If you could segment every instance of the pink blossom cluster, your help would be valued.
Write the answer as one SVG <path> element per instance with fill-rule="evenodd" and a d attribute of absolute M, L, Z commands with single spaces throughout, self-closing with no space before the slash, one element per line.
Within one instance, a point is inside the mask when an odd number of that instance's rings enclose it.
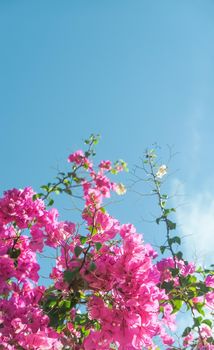
<path fill-rule="evenodd" d="M 158 262 L 157 263 L 157 267 L 161 275 L 161 282 L 166 281 L 166 282 L 171 281 L 173 281 L 175 285 L 179 285 L 178 275 L 174 278 L 172 274 L 171 269 L 175 269 L 175 268 L 179 269 L 179 273 L 183 276 L 185 277 L 189 275 L 192 275 L 195 271 L 195 267 L 194 263 L 190 262 L 191 263 L 186 263 L 182 260 L 178 260 L 177 258 L 174 259 L 171 257 L 167 258 L 165 258 Z"/>
<path fill-rule="evenodd" d="M 24 349 L 60 349 L 60 344 L 58 340 L 58 335 L 54 330 L 49 327 L 49 320 L 48 316 L 44 314 L 39 304 L 46 288 L 37 286 L 39 278 L 39 271 L 40 267 L 37 261 L 36 252 L 41 252 L 44 246 L 47 245 L 54 247 L 59 246 L 63 236 L 62 229 L 65 224 L 57 221 L 58 212 L 54 209 L 47 211 L 43 201 L 39 199 L 33 200 L 34 192 L 30 187 L 20 190 L 15 189 L 5 192 L 4 196 L 0 201 L 0 263 L 1 267 L 0 274 L 0 293 L 2 297 L 0 301 L 0 345 L 2 349 L 17 349 L 20 347 Z"/>
<path fill-rule="evenodd" d="M 174 281 L 175 285 L 179 283 L 178 279 L 172 278 L 171 269 L 175 268 L 175 261 L 171 258 L 164 259 L 156 264 L 154 260 L 158 255 L 149 244 L 145 244 L 141 236 L 131 224 L 122 225 L 105 210 L 104 205 L 105 198 L 110 198 L 112 191 L 116 191 L 117 186 L 107 175 L 112 168 L 111 161 L 102 161 L 96 171 L 84 152 L 80 150 L 68 156 L 68 162 L 73 164 L 73 169 L 80 167 L 88 173 L 81 181 L 84 203 L 82 210 L 83 224 L 78 230 L 73 222 L 63 222 L 58 220 L 59 213 L 56 209 L 47 209 L 43 200 L 36 197 L 34 191 L 29 187 L 22 190 L 15 189 L 7 191 L 0 200 L 0 320 L 0 349 L 13 350 L 17 349 L 36 350 L 63 349 L 86 350 L 109 350 L 114 346 L 119 350 L 157 349 L 153 338 L 160 337 L 164 345 L 173 346 L 174 339 L 168 334 L 168 330 L 175 331 L 175 315 L 166 291 L 160 287 L 163 281 Z M 51 283 L 51 291 L 46 287 L 38 285 L 40 267 L 37 261 L 37 253 L 43 251 L 46 246 L 59 249 L 59 253 L 50 275 Z M 66 309 L 61 316 L 63 320 L 60 328 L 51 324 L 51 312 L 58 309 L 64 299 L 71 309 Z M 180 259 L 176 264 L 184 277 L 195 272 L 194 264 L 186 264 Z M 87 316 L 84 321 L 77 323 L 81 318 L 77 312 L 84 308 Z M 213 288 L 213 276 L 207 276 L 206 285 Z M 213 291 L 206 294 L 208 304 L 213 298 Z M 46 304 L 49 292 L 53 298 L 53 304 Z M 117 171 L 121 171 L 124 166 L 117 164 Z M 205 327 L 205 338 L 209 336 Z M 186 338 L 185 345 L 191 340 Z"/>
<path fill-rule="evenodd" d="M 207 340 L 208 340 L 208 338 L 212 336 L 212 331 L 209 326 L 203 325 L 200 330 L 200 336 L 197 345 L 197 349 L 202 350 L 212 350 L 214 349 L 214 345 L 209 343 Z M 194 332 L 191 332 L 184 338 L 183 343 L 184 346 L 187 347 L 193 342 L 195 337 L 193 333 Z"/>
<path fill-rule="evenodd" d="M 67 269 L 71 271 L 80 269 L 74 284 L 82 283 L 81 278 L 85 283 L 85 288 L 90 292 L 88 296 L 88 310 L 90 319 L 98 321 L 100 326 L 98 330 L 91 327 L 90 334 L 84 339 L 84 349 L 88 350 L 99 349 L 109 349 L 111 344 L 116 344 L 118 349 L 130 349 L 155 348 L 153 337 L 160 336 L 165 344 L 172 345 L 173 340 L 166 332 L 166 328 L 175 329 L 175 316 L 171 314 L 170 305 L 164 304 L 165 311 L 162 320 L 159 316 L 160 302 L 166 302 L 168 298 L 164 291 L 157 286 L 160 281 L 160 274 L 153 260 L 157 255 L 150 245 L 145 245 L 140 234 L 137 234 L 133 225 L 122 225 L 102 208 L 104 198 L 110 198 L 110 192 L 116 187 L 104 173 L 104 168 L 107 172 L 111 166 L 109 161 L 102 161 L 99 172 L 89 169 L 90 179 L 82 183 L 85 202 L 85 207 L 82 215 L 88 231 L 86 244 L 81 244 L 80 238 L 77 234 L 69 244 L 64 244 L 56 265 L 52 272 L 51 276 L 54 280 L 56 289 L 67 290 L 72 287 L 63 280 L 63 272 Z M 81 249 L 78 259 L 75 255 L 75 246 Z M 69 157 L 69 161 L 73 160 L 78 164 L 79 160 L 74 157 Z M 95 269 L 91 270 L 90 266 L 93 261 Z M 96 243 L 100 243 L 100 249 L 96 248 Z M 86 250 L 91 254 L 84 256 Z M 84 258 L 84 265 L 81 264 Z"/>

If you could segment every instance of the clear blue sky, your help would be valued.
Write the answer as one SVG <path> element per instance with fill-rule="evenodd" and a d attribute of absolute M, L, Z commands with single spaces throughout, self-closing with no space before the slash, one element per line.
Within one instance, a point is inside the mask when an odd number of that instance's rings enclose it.
<path fill-rule="evenodd" d="M 98 158 L 111 159 L 124 158 L 131 167 L 138 162 L 145 149 L 155 142 L 164 147 L 168 144 L 179 152 L 174 169 L 180 169 L 178 177 L 185 184 L 187 192 L 192 195 L 208 191 L 212 199 L 213 183 L 214 78 L 214 0 L 133 0 L 102 0 L 63 0 L 12 1 L 0 0 L 0 55 L 1 177 L 0 190 L 15 187 L 21 188 L 29 184 L 36 189 L 55 175 L 54 167 L 63 166 L 63 161 L 72 150 L 80 148 L 83 140 L 92 132 L 102 134 L 102 141 L 98 148 Z M 118 214 L 123 221 L 131 221 L 139 225 L 142 203 L 133 199 L 118 208 Z M 145 232 L 143 225 L 141 231 Z"/>

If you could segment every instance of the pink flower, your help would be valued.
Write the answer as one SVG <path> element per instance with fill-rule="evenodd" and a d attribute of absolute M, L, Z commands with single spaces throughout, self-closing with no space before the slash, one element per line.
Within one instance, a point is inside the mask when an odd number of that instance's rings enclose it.
<path fill-rule="evenodd" d="M 79 150 L 69 155 L 68 160 L 68 162 L 73 162 L 77 164 L 75 165 L 81 165 L 85 167 L 86 169 L 90 169 L 92 168 L 92 164 L 89 160 L 85 155 L 83 151 L 81 150 Z"/>
<path fill-rule="evenodd" d="M 212 292 L 209 292 L 205 294 L 205 298 L 206 306 L 210 308 L 210 309 L 214 309 L 214 291 L 210 291 Z"/>
<path fill-rule="evenodd" d="M 214 275 L 210 275 L 208 276 L 207 276 L 205 281 L 205 285 L 208 287 L 214 288 Z"/>
<path fill-rule="evenodd" d="M 190 333 L 185 337 L 184 337 L 183 341 L 183 345 L 186 346 L 188 346 L 194 339 L 194 337 L 192 333 Z"/>
<path fill-rule="evenodd" d="M 112 164 L 111 165 L 111 161 L 108 160 L 104 161 L 105 160 L 101 161 L 99 165 L 100 169 L 105 170 L 103 171 L 107 171 L 111 170 Z"/>
<path fill-rule="evenodd" d="M 62 346 L 60 343 L 60 342 L 53 338 L 49 338 L 47 334 L 45 332 L 41 331 L 36 334 L 30 334 L 25 337 L 25 343 L 28 347 L 28 349 L 33 349 L 37 350 L 38 348 L 42 350 L 51 350 L 56 349 L 54 350 L 59 350 L 63 347 Z"/>

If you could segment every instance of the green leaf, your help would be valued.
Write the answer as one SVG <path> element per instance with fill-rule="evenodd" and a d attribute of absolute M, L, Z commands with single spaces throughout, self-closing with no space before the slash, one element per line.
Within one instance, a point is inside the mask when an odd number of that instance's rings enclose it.
<path fill-rule="evenodd" d="M 181 260 L 183 256 L 183 254 L 180 250 L 179 252 L 174 255 L 179 259 L 177 260 Z"/>
<path fill-rule="evenodd" d="M 54 200 L 52 199 L 50 199 L 48 203 L 48 206 L 52 206 L 54 204 Z"/>
<path fill-rule="evenodd" d="M 204 303 L 197 303 L 194 305 L 196 310 L 201 314 L 204 316 L 205 316 L 205 313 L 203 309 L 204 305 Z"/>
<path fill-rule="evenodd" d="M 94 226 L 89 226 L 88 229 L 93 237 L 95 235 L 97 234 L 97 228 Z"/>
<path fill-rule="evenodd" d="M 75 279 L 78 272 L 78 270 L 76 269 L 72 270 L 65 270 L 63 274 L 63 278 L 65 282 L 69 283 L 69 284 Z"/>
<path fill-rule="evenodd" d="M 160 217 L 156 219 L 156 223 L 159 224 L 162 219 L 162 217 Z"/>
<path fill-rule="evenodd" d="M 173 307 L 173 312 L 172 312 L 173 314 L 179 311 L 182 306 L 183 303 L 182 300 L 176 299 L 172 300 L 171 299 L 171 303 Z"/>
<path fill-rule="evenodd" d="M 65 324 L 60 324 L 62 325 L 59 325 L 56 329 L 57 332 L 60 333 L 61 333 L 64 328 L 66 327 Z"/>
<path fill-rule="evenodd" d="M 102 245 L 100 242 L 96 242 L 95 244 L 97 252 L 98 251 L 101 249 Z"/>
<path fill-rule="evenodd" d="M 81 331 L 84 337 L 87 337 L 90 333 L 90 329 L 84 329 L 84 332 L 81 328 Z"/>
<path fill-rule="evenodd" d="M 166 201 L 165 200 L 161 200 L 161 207 L 164 208 L 166 204 Z"/>
<path fill-rule="evenodd" d="M 169 229 L 169 230 L 173 230 L 176 229 L 176 223 L 172 222 L 171 220 L 167 219 L 166 222 Z"/>
<path fill-rule="evenodd" d="M 214 338 L 212 337 L 208 337 L 206 340 L 208 343 L 214 345 Z"/>
<path fill-rule="evenodd" d="M 17 248 L 18 249 L 14 248 L 9 248 L 7 252 L 7 254 L 11 257 L 9 258 L 16 259 L 17 259 L 21 253 L 21 249 Z"/>
<path fill-rule="evenodd" d="M 197 297 L 197 294 L 195 290 L 190 290 L 192 289 L 188 290 L 188 299 L 191 299 L 195 297 L 196 295 Z"/>
<path fill-rule="evenodd" d="M 66 186 L 71 185 L 71 181 L 68 179 L 64 179 L 63 182 Z"/>
<path fill-rule="evenodd" d="M 173 237 L 169 239 L 169 243 L 170 245 L 176 243 L 180 245 L 181 244 L 181 240 L 180 237 L 176 236 Z"/>
<path fill-rule="evenodd" d="M 41 188 L 41 189 L 47 192 L 49 191 L 49 186 L 47 185 L 43 185 L 39 187 Z"/>
<path fill-rule="evenodd" d="M 207 286 L 202 282 L 198 282 L 197 285 L 197 289 L 199 289 L 198 292 L 198 296 L 201 296 L 207 293 L 208 291 L 209 293 L 209 287 L 205 287 Z"/>
<path fill-rule="evenodd" d="M 197 268 L 196 272 L 198 273 L 202 273 L 203 271 L 202 267 L 201 266 Z"/>
<path fill-rule="evenodd" d="M 162 254 L 164 253 L 167 248 L 167 246 L 160 246 L 160 250 Z"/>
<path fill-rule="evenodd" d="M 190 327 L 186 327 L 182 335 L 182 337 L 186 337 L 191 331 L 192 329 Z"/>
<path fill-rule="evenodd" d="M 192 298 L 197 296 L 197 290 L 195 286 L 190 286 L 188 290 L 188 298 L 191 299 L 192 299 Z"/>
<path fill-rule="evenodd" d="M 187 277 L 188 284 L 194 284 L 198 281 L 197 280 L 196 276 L 190 275 L 188 276 Z"/>
<path fill-rule="evenodd" d="M 207 325 L 211 328 L 212 328 L 212 321 L 208 319 L 203 320 L 201 323 L 203 323 Z"/>
<path fill-rule="evenodd" d="M 48 307 L 52 308 L 57 304 L 57 300 L 51 300 L 48 305 Z"/>
<path fill-rule="evenodd" d="M 77 258 L 80 254 L 81 254 L 83 249 L 79 246 L 77 246 L 74 248 L 74 252 Z"/>
<path fill-rule="evenodd" d="M 74 176 L 73 179 L 77 184 L 81 182 L 82 180 L 82 179 Z"/>
<path fill-rule="evenodd" d="M 162 287 L 168 292 L 170 292 L 173 288 L 174 290 L 174 282 L 173 281 L 167 282 L 164 281 L 162 284 Z"/>
<path fill-rule="evenodd" d="M 177 268 L 170 268 L 171 273 L 173 277 L 176 277 L 179 273 L 179 269 Z"/>
<path fill-rule="evenodd" d="M 168 195 L 167 194 L 163 194 L 162 193 L 161 198 L 166 199 L 168 198 Z"/>
<path fill-rule="evenodd" d="M 94 271 L 96 268 L 96 264 L 93 262 L 91 262 L 89 268 L 90 271 Z"/>
<path fill-rule="evenodd" d="M 171 212 L 175 212 L 175 209 L 173 208 L 166 208 L 168 209 L 164 209 L 163 211 L 163 215 L 166 219 L 167 217 Z"/>
<path fill-rule="evenodd" d="M 60 301 L 59 305 L 60 311 L 61 313 L 65 313 L 65 312 L 70 310 L 72 306 L 71 300 L 64 300 Z"/>
<path fill-rule="evenodd" d="M 43 197 L 43 193 L 36 193 L 38 194 L 34 194 L 32 198 L 33 200 L 34 201 L 39 198 Z"/>
<path fill-rule="evenodd" d="M 88 238 L 84 236 L 80 236 L 80 241 L 83 245 L 84 244 L 86 243 Z"/>
<path fill-rule="evenodd" d="M 192 318 L 194 319 L 194 327 L 199 327 L 201 325 L 203 318 L 200 316 L 196 318 Z"/>
<path fill-rule="evenodd" d="M 70 188 L 65 188 L 64 191 L 66 193 L 69 195 L 72 195 L 72 192 Z"/>

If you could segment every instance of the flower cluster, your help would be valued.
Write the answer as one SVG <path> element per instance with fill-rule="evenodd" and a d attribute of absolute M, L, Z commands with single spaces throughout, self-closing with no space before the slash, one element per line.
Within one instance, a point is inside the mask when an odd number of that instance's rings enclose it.
<path fill-rule="evenodd" d="M 47 188 L 48 194 L 57 187 L 63 192 L 59 185 L 66 186 L 66 191 L 71 191 L 73 183 L 81 188 L 84 205 L 81 213 L 84 225 L 79 226 L 71 222 L 60 221 L 57 209 L 47 209 L 44 199 L 49 195 L 39 196 L 29 187 L 22 190 L 15 189 L 7 191 L 0 200 L 0 321 L 0 349 L 13 350 L 17 349 L 36 350 L 62 349 L 87 350 L 107 350 L 111 349 L 126 350 L 156 349 L 155 340 L 158 336 L 166 347 L 172 347 L 174 342 L 168 331 L 175 331 L 176 325 L 175 321 L 176 313 L 171 295 L 167 291 L 166 284 L 173 283 L 172 288 L 178 291 L 182 279 L 195 273 L 195 268 L 193 264 L 186 263 L 181 259 L 166 258 L 156 263 L 157 254 L 149 244 L 145 244 L 141 236 L 132 224 L 122 224 L 108 213 L 104 206 L 104 200 L 111 197 L 113 191 L 120 195 L 126 192 L 124 185 L 113 183 L 108 175 L 117 173 L 125 168 L 125 163 L 121 160 L 114 165 L 109 161 L 101 161 L 97 171 L 85 152 L 80 150 L 68 156 L 68 162 L 72 164 L 72 169 L 57 185 Z M 57 250 L 56 263 L 50 274 L 51 285 L 47 287 L 38 285 L 40 267 L 37 261 L 37 253 L 41 253 L 47 246 Z M 206 291 L 205 298 L 208 305 L 212 308 L 214 280 L 212 275 L 208 275 L 205 282 Z M 200 334 L 204 341 L 198 342 L 199 349 L 211 349 L 209 328 L 205 324 Z M 184 345 L 188 346 L 193 336 L 189 331 L 184 340 Z M 82 170 L 78 178 L 77 170 Z M 81 175 L 85 170 L 85 176 Z"/>

